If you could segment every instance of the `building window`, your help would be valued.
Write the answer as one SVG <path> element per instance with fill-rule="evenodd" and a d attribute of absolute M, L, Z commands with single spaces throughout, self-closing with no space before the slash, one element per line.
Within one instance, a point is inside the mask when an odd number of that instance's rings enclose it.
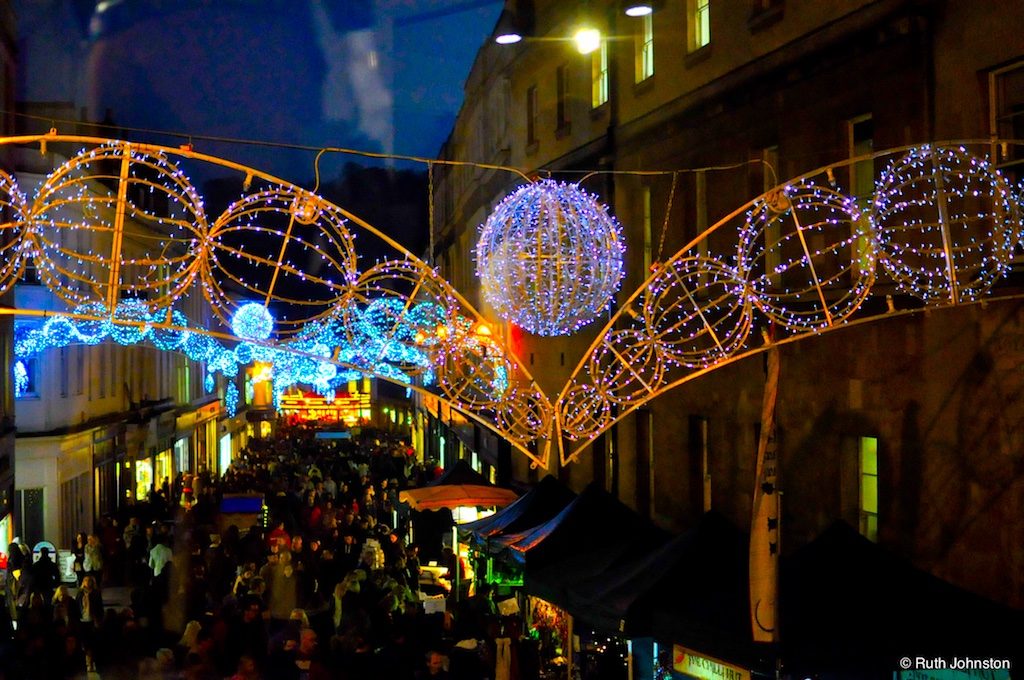
<path fill-rule="evenodd" d="M 15 397 L 19 399 L 24 398 L 38 398 L 38 366 L 36 357 L 19 359 L 14 363 L 13 370 L 14 375 Z"/>
<path fill-rule="evenodd" d="M 537 133 L 538 107 L 537 86 L 532 86 L 527 89 L 526 96 L 526 114 L 527 144 L 535 144 L 538 142 Z"/>
<path fill-rule="evenodd" d="M 642 19 L 635 43 L 635 82 L 639 83 L 654 75 L 654 45 L 653 22 L 653 14 L 646 14 Z"/>
<path fill-rule="evenodd" d="M 689 36 L 689 51 L 694 52 L 710 44 L 711 40 L 710 11 L 710 0 L 688 0 Z"/>
<path fill-rule="evenodd" d="M 989 74 L 989 91 L 990 133 L 992 137 L 1000 140 L 1017 139 L 1024 139 L 1024 60 L 994 71 Z M 1019 145 L 1006 144 L 995 150 L 993 157 L 998 159 L 997 167 L 1014 182 L 1024 177 L 1024 149 Z"/>
<path fill-rule="evenodd" d="M 44 487 L 37 488 L 15 489 L 15 516 L 18 520 L 22 542 L 32 546 L 44 539 Z"/>
<path fill-rule="evenodd" d="M 872 541 L 877 541 L 878 535 L 878 442 L 876 437 L 861 437 L 859 443 L 860 465 L 860 533 Z"/>
<path fill-rule="evenodd" d="M 556 68 L 556 131 L 564 131 L 569 125 L 569 112 L 568 108 L 569 102 L 569 79 L 568 68 L 565 64 Z"/>
<path fill-rule="evenodd" d="M 606 40 L 602 40 L 600 48 L 592 54 L 592 108 L 597 108 L 607 102 L 609 97 L 608 45 Z"/>

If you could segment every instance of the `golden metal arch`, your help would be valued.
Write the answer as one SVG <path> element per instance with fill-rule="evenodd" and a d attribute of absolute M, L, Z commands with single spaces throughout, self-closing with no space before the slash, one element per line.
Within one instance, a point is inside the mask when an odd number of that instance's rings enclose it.
<path fill-rule="evenodd" d="M 561 464 L 572 462 L 603 432 L 648 402 L 715 369 L 766 350 L 770 345 L 794 342 L 837 329 L 925 309 L 1024 295 L 1011 289 L 992 291 L 1019 251 L 1024 229 L 1021 221 L 1024 186 L 1012 187 L 995 166 L 1022 156 L 1024 141 L 975 140 L 903 147 L 852 158 L 799 176 L 738 207 L 672 255 L 631 295 L 598 334 L 556 399 L 556 430 L 576 445 L 567 450 L 558 439 Z M 853 168 L 867 161 L 883 168 L 870 195 L 856 196 L 849 185 Z M 869 299 L 882 297 L 888 304 L 869 305 Z M 621 350 L 626 337 L 630 351 Z"/>
<path fill-rule="evenodd" d="M 398 364 L 383 372 L 339 359 L 339 351 L 310 357 L 398 383 L 443 402 L 506 439 L 536 466 L 547 467 L 550 453 L 549 425 L 554 419 L 554 407 L 519 360 L 497 337 L 476 335 L 483 317 L 436 271 L 382 231 L 322 197 L 255 168 L 194 151 L 191 147 L 176 148 L 76 135 L 50 134 L 0 138 L 0 147 L 37 145 L 52 152 L 60 144 L 82 148 L 50 172 L 32 198 L 27 199 L 12 175 L 0 173 L 0 203 L 6 220 L 0 223 L 0 292 L 11 289 L 31 264 L 39 274 L 40 282 L 67 304 L 69 317 L 129 326 L 139 322 L 114 316 L 122 296 L 143 298 L 150 311 L 171 309 L 178 300 L 201 295 L 224 328 L 187 328 L 191 332 L 229 341 L 241 340 L 229 331 L 231 314 L 245 302 L 283 303 L 292 315 L 278 322 L 278 332 L 261 344 L 280 348 L 310 325 L 326 319 L 349 324 L 352 306 L 371 303 L 374 295 L 385 293 L 407 311 L 413 302 L 427 301 L 440 307 L 439 326 L 420 330 L 443 337 L 436 343 L 422 337 L 441 387 L 430 389 L 415 380 L 409 386 L 389 373 L 411 368 Z M 190 164 L 211 164 L 241 174 L 245 194 L 218 217 L 207 216 L 201 196 L 185 172 Z M 396 254 L 390 261 L 360 272 L 356 249 L 356 234 L 375 238 Z M 169 314 L 147 322 L 151 328 L 181 332 Z M 40 317 L 54 312 L 38 309 L 1 309 L 1 314 Z M 80 312 L 101 305 L 108 317 Z M 476 361 L 458 361 L 465 354 Z M 347 326 L 346 335 L 359 334 Z"/>

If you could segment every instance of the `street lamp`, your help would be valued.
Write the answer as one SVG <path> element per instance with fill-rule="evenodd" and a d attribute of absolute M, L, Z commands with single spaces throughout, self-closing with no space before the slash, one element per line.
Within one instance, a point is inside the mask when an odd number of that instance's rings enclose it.
<path fill-rule="evenodd" d="M 621 0 L 621 6 L 622 10 L 627 16 L 634 17 L 640 17 L 648 15 L 660 9 L 662 4 L 663 0 Z"/>
<path fill-rule="evenodd" d="M 584 55 L 589 54 L 597 50 L 601 44 L 601 34 L 599 30 L 590 26 L 586 25 L 578 28 L 573 37 L 573 40 L 579 53 Z"/>

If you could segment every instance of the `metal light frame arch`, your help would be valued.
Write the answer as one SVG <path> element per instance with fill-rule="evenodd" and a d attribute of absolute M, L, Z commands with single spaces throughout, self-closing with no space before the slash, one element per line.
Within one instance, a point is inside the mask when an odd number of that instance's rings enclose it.
<path fill-rule="evenodd" d="M 554 408 L 522 363 L 497 337 L 477 331 L 485 319 L 436 271 L 397 242 L 357 216 L 315 194 L 255 168 L 194 151 L 190 146 L 178 148 L 77 135 L 51 133 L 0 138 L 0 147 L 17 146 L 80 145 L 86 148 L 50 172 L 32 200 L 21 193 L 13 176 L 0 172 L 0 204 L 5 220 L 0 225 L 0 293 L 12 288 L 31 261 L 41 274 L 41 282 L 67 303 L 71 320 L 107 322 L 120 329 L 146 326 L 160 331 L 189 332 L 231 342 L 244 342 L 292 353 L 399 384 L 438 400 L 505 438 L 535 466 L 548 466 Z M 379 292 L 388 291 L 400 322 L 414 303 L 425 301 L 439 306 L 434 337 L 403 338 L 406 345 L 422 344 L 439 386 L 430 390 L 415 378 L 424 367 L 412 371 L 398 360 L 377 366 L 343 357 L 340 346 L 314 353 L 288 347 L 287 338 L 301 338 L 303 330 L 328 321 L 345 327 L 354 305 L 367 304 Z M 231 286 L 264 303 L 280 302 L 309 312 L 287 320 L 282 333 L 261 343 L 229 333 L 231 311 L 241 303 L 233 298 Z M 114 316 L 123 292 L 144 292 L 149 311 L 170 310 L 183 295 L 202 294 L 227 331 L 183 326 L 170 314 L 143 322 Z M 216 165 L 240 174 L 245 195 L 213 221 L 204 214 L 201 196 L 179 166 L 180 162 Z M 352 229 L 364 230 L 396 253 L 394 258 L 360 272 Z M 160 212 L 134 197 L 138 193 L 158 193 L 169 208 Z M 49 310 L 0 308 L 0 313 L 23 317 L 45 317 L 55 313 Z M 308 272 L 294 258 L 298 255 L 319 257 L 323 271 Z M 230 267 L 239 260 L 266 274 L 249 278 Z M 270 252 L 256 251 L 254 232 L 275 244 Z M 74 310 L 83 304 L 103 305 L 103 316 Z M 396 327 L 384 330 L 384 343 L 396 347 Z M 296 286 L 320 295 L 313 299 L 295 297 Z M 458 365 L 458 374 L 446 375 L 445 362 Z M 137 221 L 148 226 L 142 232 L 132 226 Z M 90 233 L 87 240 L 77 236 L 80 229 Z"/>
<path fill-rule="evenodd" d="M 555 438 L 562 465 L 573 462 L 603 433 L 651 400 L 717 369 L 769 349 L 842 328 L 932 309 L 1024 297 L 1024 290 L 991 290 L 1020 254 L 1024 234 L 1024 182 L 1014 187 L 996 169 L 990 158 L 1008 158 L 1010 146 L 1024 154 L 1024 140 L 987 140 L 910 145 L 859 156 L 805 173 L 741 205 L 674 253 L 623 303 L 590 345 L 556 399 Z M 837 179 L 861 162 L 882 160 L 886 166 L 871 195 L 856 201 Z M 864 303 L 872 297 L 887 300 L 880 313 Z M 711 242 L 735 244 L 727 251 L 711 249 Z M 893 295 L 903 295 L 898 308 Z"/>
<path fill-rule="evenodd" d="M 288 333 L 300 336 L 305 326 L 334 320 L 359 337 L 349 318 L 352 304 L 369 304 L 380 291 L 394 292 L 399 303 L 384 305 L 399 319 L 419 295 L 440 304 L 443 323 L 424 343 L 438 377 L 437 389 L 407 385 L 421 394 L 436 398 L 509 440 L 532 464 L 547 467 L 552 443 L 557 444 L 562 465 L 574 461 L 597 436 L 649 401 L 710 371 L 768 349 L 844 327 L 932 308 L 1023 296 L 1015 291 L 990 292 L 1020 248 L 1022 187 L 1010 187 L 986 159 L 1011 146 L 1024 150 L 1024 140 L 980 140 L 905 147 L 860 156 L 806 173 L 738 207 L 667 259 L 625 302 L 597 336 L 554 401 L 544 394 L 519 360 L 494 337 L 475 332 L 484 319 L 447 281 L 385 234 L 324 198 L 250 167 L 183 148 L 55 134 L 0 138 L 0 145 L 91 144 L 103 157 L 77 156 L 53 172 L 41 199 L 27 200 L 11 176 L 0 172 L 0 203 L 8 220 L 0 224 L 0 293 L 19 279 L 30 255 L 55 267 L 43 273 L 43 282 L 71 304 L 89 300 L 115 310 L 126 279 L 142 283 L 153 309 L 166 309 L 187 292 L 198 289 L 226 325 L 233 300 L 221 288 L 236 273 L 209 253 L 243 259 L 267 272 L 268 285 L 250 281 L 241 287 L 265 300 L 309 305 L 310 314 L 289 320 Z M 202 212 L 201 199 L 173 161 L 177 158 L 224 167 L 267 186 L 244 197 L 212 223 Z M 856 203 L 835 179 L 859 162 L 887 160 L 888 166 L 868 202 Z M 125 218 L 152 222 L 155 228 L 183 234 L 158 241 L 157 255 L 124 257 Z M 399 259 L 359 271 L 350 224 L 368 232 L 395 251 Z M 133 202 L 130 185 L 163 192 L 178 214 L 170 220 Z M 61 228 L 90 230 L 106 248 L 104 253 L 80 252 L 49 233 Z M 255 253 L 224 235 L 256 232 L 281 237 L 277 252 Z M 405 385 L 390 375 L 344 359 L 337 349 L 328 355 L 305 352 L 306 356 Z M 330 266 L 326 274 L 309 273 L 289 259 L 292 246 L 318 254 Z M 865 301 L 902 292 L 918 301 L 875 313 Z M 289 298 L 285 282 L 318 285 L 323 296 L 312 302 Z M 84 267 L 73 279 L 86 286 L 70 292 L 61 288 L 64 264 Z M 78 315 L 79 319 L 110 322 L 125 328 L 139 323 L 110 316 Z M 266 213 L 278 217 L 279 226 L 250 225 L 245 218 Z M 167 316 L 148 325 L 163 331 L 184 330 Z M 189 327 L 189 331 L 231 341 L 240 340 L 229 333 Z M 118 191 L 85 196 L 84 190 L 107 182 Z M 409 337 L 390 329 L 386 341 L 409 346 Z M 3 309 L 9 315 L 46 316 L 49 311 Z M 390 277 L 414 291 L 404 294 L 381 283 Z M 185 244 L 201 252 L 192 259 L 180 253 Z M 568 451 L 562 436 L 579 443 Z"/>

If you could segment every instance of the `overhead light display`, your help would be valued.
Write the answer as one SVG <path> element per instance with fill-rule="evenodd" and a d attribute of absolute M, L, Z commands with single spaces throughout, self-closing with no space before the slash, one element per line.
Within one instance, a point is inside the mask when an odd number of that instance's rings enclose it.
<path fill-rule="evenodd" d="M 609 306 L 622 281 L 624 247 L 620 226 L 597 199 L 576 186 L 547 179 L 517 189 L 499 204 L 483 225 L 476 250 L 477 272 L 482 282 L 484 298 L 501 317 L 534 334 L 548 336 L 569 334 L 589 323 Z"/>

